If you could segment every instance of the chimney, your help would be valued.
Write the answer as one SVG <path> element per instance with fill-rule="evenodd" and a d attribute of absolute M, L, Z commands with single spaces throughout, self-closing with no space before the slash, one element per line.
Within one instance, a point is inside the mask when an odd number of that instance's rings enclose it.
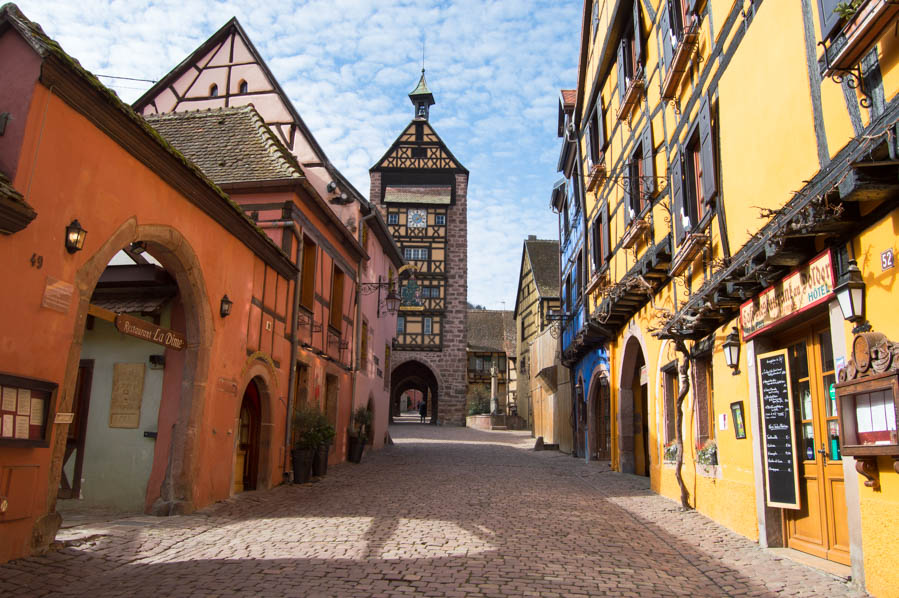
<path fill-rule="evenodd" d="M 536 235 L 528 235 L 528 240 L 531 241 L 536 240 Z"/>

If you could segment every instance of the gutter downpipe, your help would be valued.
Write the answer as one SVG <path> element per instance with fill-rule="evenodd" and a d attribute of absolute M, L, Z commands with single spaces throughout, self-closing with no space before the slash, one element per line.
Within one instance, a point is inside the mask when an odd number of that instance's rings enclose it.
<path fill-rule="evenodd" d="M 291 446 L 292 414 L 294 409 L 297 360 L 297 319 L 299 306 L 302 271 L 299 267 L 295 283 L 290 337 L 291 341 L 288 397 L 285 424 L 285 441 L 284 474 L 287 481 L 292 481 L 292 463 L 290 450 Z M 302 236 L 296 223 L 290 220 L 290 226 L 284 221 L 277 221 L 276 226 L 291 227 L 298 235 L 297 239 L 299 252 L 298 258 L 298 265 L 303 263 L 303 251 Z"/>
<path fill-rule="evenodd" d="M 363 261 L 361 257 L 358 262 L 358 278 L 356 286 L 356 304 L 357 308 L 356 321 L 354 332 L 355 341 L 352 383 L 352 390 L 353 398 L 352 400 L 351 421 L 356 407 L 356 396 L 357 378 L 359 370 L 361 343 L 362 319 L 361 290 Z M 358 240 L 361 246 L 365 222 L 375 216 L 375 208 L 370 206 L 370 213 L 361 218 L 358 230 Z"/>

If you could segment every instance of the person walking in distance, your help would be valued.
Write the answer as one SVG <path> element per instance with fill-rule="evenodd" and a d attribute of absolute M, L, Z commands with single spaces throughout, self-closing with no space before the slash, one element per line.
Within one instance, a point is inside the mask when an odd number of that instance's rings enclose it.
<path fill-rule="evenodd" d="M 427 405 L 425 400 L 422 400 L 419 404 L 418 409 L 420 417 L 420 423 L 425 423 L 425 419 L 427 410 Z"/>

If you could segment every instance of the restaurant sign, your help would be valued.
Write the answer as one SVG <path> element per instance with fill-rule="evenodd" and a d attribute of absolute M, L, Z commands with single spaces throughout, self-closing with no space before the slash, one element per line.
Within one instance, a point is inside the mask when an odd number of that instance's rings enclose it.
<path fill-rule="evenodd" d="M 134 317 L 122 314 L 118 314 L 115 318 L 115 326 L 121 333 L 158 344 L 174 350 L 182 350 L 186 344 L 185 336 L 181 333 L 157 326 L 151 322 Z"/>
<path fill-rule="evenodd" d="M 740 306 L 740 320 L 744 341 L 754 336 L 772 326 L 830 299 L 833 293 L 834 277 L 830 251 L 828 250 L 818 256 L 801 268 L 793 272 L 752 299 Z"/>

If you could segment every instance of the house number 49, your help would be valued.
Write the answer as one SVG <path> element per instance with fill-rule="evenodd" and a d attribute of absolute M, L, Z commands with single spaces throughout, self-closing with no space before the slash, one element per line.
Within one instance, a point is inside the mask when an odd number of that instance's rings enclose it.
<path fill-rule="evenodd" d="M 894 267 L 894 256 L 892 248 L 886 250 L 881 253 L 881 261 L 882 271 L 890 269 Z"/>

